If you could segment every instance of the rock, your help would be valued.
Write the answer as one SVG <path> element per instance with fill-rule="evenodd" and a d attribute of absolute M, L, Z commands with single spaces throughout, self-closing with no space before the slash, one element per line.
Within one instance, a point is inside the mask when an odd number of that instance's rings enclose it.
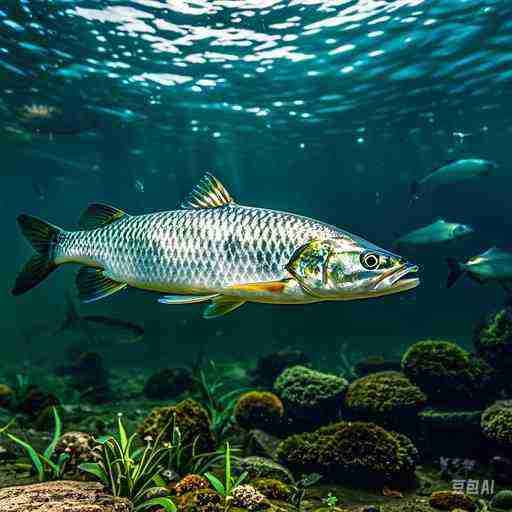
<path fill-rule="evenodd" d="M 104 492 L 101 484 L 86 482 L 64 481 L 56 481 L 24 486 L 11 487 L 0 490 L 0 512 L 124 512 L 129 512 L 133 509 L 131 503 L 127 500 L 113 497 Z"/>
<path fill-rule="evenodd" d="M 503 510 L 508 510 L 512 509 L 512 490 L 502 490 L 497 493 L 492 500 L 491 504 L 493 508 L 497 508 Z"/>
<path fill-rule="evenodd" d="M 233 504 L 237 507 L 245 508 L 250 511 L 257 510 L 264 508 L 268 508 L 268 504 L 264 495 L 252 486 L 247 484 L 236 486 L 232 494 Z"/>
<path fill-rule="evenodd" d="M 257 366 L 253 374 L 253 379 L 255 384 L 267 386 L 272 386 L 276 378 L 287 368 L 292 366 L 301 365 L 307 366 L 310 362 L 309 358 L 306 354 L 299 350 L 284 349 L 283 350 L 271 353 L 265 356 L 260 357 L 257 363 Z"/>
<path fill-rule="evenodd" d="M 441 510 L 451 511 L 454 509 L 461 509 L 470 512 L 476 511 L 476 504 L 472 499 L 461 492 L 449 491 L 439 491 L 432 493 L 429 502 L 430 506 L 436 509 Z"/>
<path fill-rule="evenodd" d="M 194 386 L 194 381 L 191 372 L 185 368 L 167 368 L 158 371 L 149 377 L 144 388 L 144 393 L 148 398 L 155 399 L 167 399 L 176 398 L 184 392 L 189 390 Z"/>
<path fill-rule="evenodd" d="M 287 483 L 293 483 L 293 478 L 290 472 L 283 466 L 267 458 L 256 456 L 250 456 L 240 460 L 237 465 L 240 473 L 247 471 L 248 475 L 248 480 L 251 480 L 261 478 L 272 478 Z"/>
<path fill-rule="evenodd" d="M 64 453 L 68 454 L 69 458 L 66 464 L 66 471 L 77 471 L 80 464 L 87 462 L 98 462 L 100 455 L 100 445 L 90 434 L 82 432 L 67 432 L 60 437 L 55 448 L 55 453 L 58 454 Z"/>

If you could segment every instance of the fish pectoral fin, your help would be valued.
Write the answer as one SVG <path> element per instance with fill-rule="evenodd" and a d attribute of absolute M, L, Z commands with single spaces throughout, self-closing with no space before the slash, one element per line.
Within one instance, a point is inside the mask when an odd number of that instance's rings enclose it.
<path fill-rule="evenodd" d="M 234 204 L 233 198 L 231 196 L 219 180 L 209 173 L 206 173 L 197 185 L 193 189 L 188 196 L 185 201 L 181 204 L 181 208 L 186 209 L 200 209 L 215 208 Z"/>
<path fill-rule="evenodd" d="M 159 298 L 158 302 L 162 304 L 187 304 L 198 303 L 206 301 L 214 298 L 218 296 L 218 294 L 202 295 L 180 295 L 176 294 L 174 295 L 166 295 Z"/>
<path fill-rule="evenodd" d="M 211 304 L 206 307 L 203 313 L 203 318 L 208 319 L 214 318 L 225 315 L 233 311 L 243 305 L 247 301 L 238 297 L 233 297 L 222 295 L 213 298 Z"/>
<path fill-rule="evenodd" d="M 76 283 L 78 290 L 79 299 L 83 302 L 87 303 L 96 301 L 111 295 L 127 287 L 127 283 L 117 282 L 106 275 L 103 270 L 91 267 L 83 266 L 78 272 L 76 278 Z"/>
<path fill-rule="evenodd" d="M 106 204 L 98 203 L 93 203 L 87 207 L 87 208 L 82 214 L 79 220 L 79 227 L 84 230 L 90 230 L 105 226 L 127 215 L 124 211 L 115 207 Z"/>
<path fill-rule="evenodd" d="M 283 280 L 253 283 L 237 284 L 229 286 L 228 289 L 229 290 L 240 292 L 259 293 L 257 292 L 266 293 L 280 293 L 284 290 L 285 286 L 289 279 L 283 279 Z"/>

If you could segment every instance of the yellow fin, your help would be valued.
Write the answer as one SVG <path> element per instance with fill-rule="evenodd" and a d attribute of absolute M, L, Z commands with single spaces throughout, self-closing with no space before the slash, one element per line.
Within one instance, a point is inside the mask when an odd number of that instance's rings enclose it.
<path fill-rule="evenodd" d="M 124 211 L 110 205 L 99 203 L 93 203 L 87 207 L 87 208 L 82 214 L 79 220 L 79 227 L 84 230 L 95 229 L 109 224 L 127 215 Z"/>
<path fill-rule="evenodd" d="M 258 293 L 256 292 L 271 293 L 280 293 L 284 290 L 286 281 L 289 280 L 281 280 L 277 281 L 273 281 L 256 283 L 238 284 L 229 286 L 229 289 L 235 291 L 240 292 L 244 291 Z"/>
<path fill-rule="evenodd" d="M 212 299 L 212 303 L 206 307 L 203 313 L 203 318 L 208 319 L 215 318 L 227 314 L 243 305 L 246 301 L 242 299 L 236 297 L 232 297 L 220 295 Z"/>
<path fill-rule="evenodd" d="M 180 295 L 176 294 L 174 295 L 165 295 L 159 298 L 158 302 L 162 304 L 189 304 L 203 302 L 214 298 L 219 294 L 203 295 Z"/>
<path fill-rule="evenodd" d="M 234 204 L 232 197 L 219 180 L 209 173 L 206 173 L 197 185 L 193 189 L 185 201 L 181 205 L 182 208 L 187 209 L 198 209 L 215 208 L 232 204 Z"/>

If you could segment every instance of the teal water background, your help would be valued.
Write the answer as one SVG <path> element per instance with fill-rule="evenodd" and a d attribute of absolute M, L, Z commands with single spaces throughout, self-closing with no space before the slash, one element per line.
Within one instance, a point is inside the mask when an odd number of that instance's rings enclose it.
<path fill-rule="evenodd" d="M 465 279 L 447 291 L 445 256 L 467 258 L 493 245 L 510 248 L 511 123 L 512 9 L 508 1 L 461 0 L 237 1 L 136 0 L 130 1 L 8 1 L 0 7 L 0 117 L 2 124 L 0 193 L 2 237 L 2 335 L 5 360 L 60 360 L 64 341 L 30 334 L 58 324 L 65 313 L 65 291 L 73 288 L 73 268 L 62 269 L 32 292 L 18 299 L 8 295 L 14 276 L 31 251 L 17 230 L 15 218 L 22 211 L 71 229 L 88 202 L 106 201 L 133 213 L 175 208 L 206 170 L 216 174 L 241 204 L 288 210 L 329 222 L 389 249 L 396 235 L 440 218 L 474 225 L 476 236 L 449 246 L 403 252 L 422 267 L 422 285 L 412 292 L 376 300 L 297 306 L 246 305 L 234 314 L 214 321 L 201 320 L 201 306 L 162 306 L 153 294 L 131 291 L 80 309 L 84 313 L 109 314 L 145 325 L 147 335 L 144 346 L 111 350 L 111 357 L 120 364 L 172 365 L 190 360 L 202 346 L 210 357 L 247 359 L 284 346 L 301 347 L 318 359 L 331 362 L 343 345 L 355 352 L 390 354 L 418 339 L 434 336 L 469 343 L 474 324 L 486 312 L 505 301 L 502 289 L 492 285 L 481 287 Z M 455 158 L 484 157 L 500 163 L 496 176 L 436 192 L 408 209 L 409 183 Z M 27 118 L 27 108 L 43 105 L 56 109 L 49 119 Z"/>

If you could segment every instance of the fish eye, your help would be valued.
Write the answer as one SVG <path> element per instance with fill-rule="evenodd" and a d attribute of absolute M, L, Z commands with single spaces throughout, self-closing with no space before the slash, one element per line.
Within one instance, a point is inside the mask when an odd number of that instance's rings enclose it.
<path fill-rule="evenodd" d="M 370 270 L 374 270 L 379 266 L 380 262 L 380 258 L 378 254 L 372 253 L 363 253 L 360 258 L 361 263 L 366 269 Z"/>

